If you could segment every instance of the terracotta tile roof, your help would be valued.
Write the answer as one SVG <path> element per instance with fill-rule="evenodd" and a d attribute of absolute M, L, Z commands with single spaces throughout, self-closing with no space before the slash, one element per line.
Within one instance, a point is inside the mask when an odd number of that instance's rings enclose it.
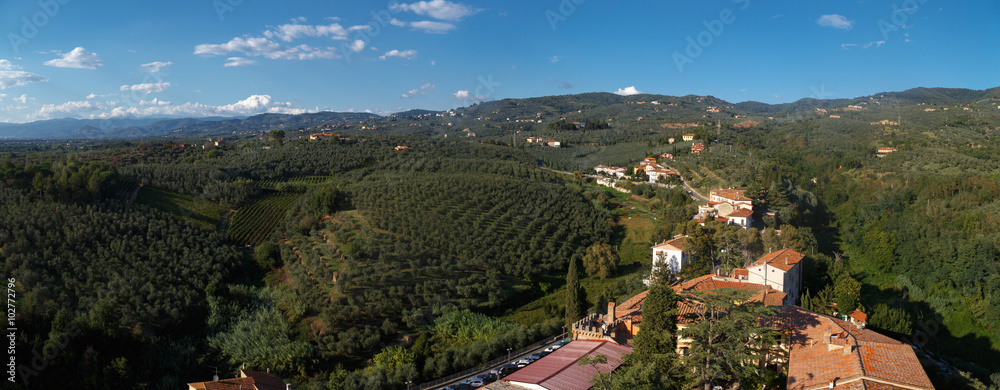
<path fill-rule="evenodd" d="M 617 305 L 615 309 L 615 317 L 620 318 L 631 315 L 641 314 L 641 305 L 645 298 L 648 294 L 650 290 L 646 290 Z"/>
<path fill-rule="evenodd" d="M 754 213 L 753 212 L 752 210 L 742 209 L 738 209 L 740 210 L 735 211 L 727 216 L 728 217 L 732 218 L 733 217 L 740 217 L 745 218 L 750 216 Z"/>
<path fill-rule="evenodd" d="M 870 389 L 867 384 L 878 386 L 891 386 L 874 388 L 890 389 L 902 387 L 912 389 L 934 389 L 911 347 L 873 331 L 855 326 L 847 322 L 792 306 L 784 306 L 774 321 L 776 327 L 790 334 L 791 344 L 787 388 L 791 390 L 813 389 L 826 386 L 835 379 L 838 388 L 851 388 L 845 385 L 852 385 Z"/>
<path fill-rule="evenodd" d="M 241 378 L 220 379 L 219 381 L 212 381 L 188 383 L 189 386 L 199 390 L 286 390 L 286 384 L 276 375 L 265 372 L 241 370 Z"/>
<path fill-rule="evenodd" d="M 213 382 L 205 382 L 204 390 L 225 390 L 254 389 L 254 380 L 251 378 L 234 378 L 232 379 L 224 379 Z"/>
<path fill-rule="evenodd" d="M 737 268 L 732 271 L 732 276 L 735 277 L 739 277 L 748 278 L 749 276 L 749 270 L 741 268 Z"/>
<path fill-rule="evenodd" d="M 744 196 L 745 190 L 733 189 L 714 189 L 710 191 L 710 196 L 717 196 L 734 201 L 752 201 L 752 200 Z"/>
<path fill-rule="evenodd" d="M 259 390 L 286 390 L 286 385 L 278 376 L 266 372 L 254 371 L 242 371 L 246 376 L 254 380 L 254 386 Z"/>
<path fill-rule="evenodd" d="M 753 263 L 751 266 L 757 266 L 765 264 L 781 270 L 787 272 L 805 257 L 804 255 L 793 250 L 789 249 L 784 249 L 765 255 Z"/>
<path fill-rule="evenodd" d="M 677 250 L 682 251 L 686 249 L 687 243 L 687 236 L 683 236 L 681 237 L 672 239 L 661 243 L 653 247 L 653 249 L 673 250 Z"/>
<path fill-rule="evenodd" d="M 754 283 L 717 279 L 715 274 L 710 274 L 686 281 L 674 286 L 675 291 L 679 294 L 688 291 L 712 291 L 722 288 L 735 288 L 750 291 L 754 293 L 750 298 L 751 301 L 758 302 L 762 302 L 768 306 L 777 306 L 782 305 L 787 295 L 786 293 L 774 289 L 770 286 Z"/>
<path fill-rule="evenodd" d="M 867 315 L 864 313 L 858 310 L 854 310 L 849 316 L 856 320 L 857 321 L 866 322 L 867 320 Z"/>

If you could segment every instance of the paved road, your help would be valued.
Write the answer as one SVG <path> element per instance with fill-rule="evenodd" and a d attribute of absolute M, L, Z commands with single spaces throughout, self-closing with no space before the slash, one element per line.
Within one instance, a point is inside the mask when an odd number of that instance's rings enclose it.
<path fill-rule="evenodd" d="M 475 378 L 481 375 L 488 373 L 494 369 L 496 369 L 507 363 L 512 363 L 540 352 L 549 347 L 565 340 L 560 340 L 550 343 L 548 343 L 537 348 L 520 355 L 511 355 L 509 360 L 495 366 L 489 367 L 483 370 L 462 378 L 456 380 L 450 383 L 442 384 L 434 389 L 437 389 L 447 387 L 454 387 L 465 380 Z"/>

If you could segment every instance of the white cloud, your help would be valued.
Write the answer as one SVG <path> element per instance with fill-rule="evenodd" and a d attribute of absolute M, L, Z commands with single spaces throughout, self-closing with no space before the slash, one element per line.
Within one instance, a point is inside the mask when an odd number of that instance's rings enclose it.
<path fill-rule="evenodd" d="M 70 101 L 60 104 L 45 104 L 33 113 L 28 115 L 28 118 L 32 120 L 39 120 L 69 117 L 81 117 L 82 114 L 106 109 L 107 108 L 103 103 L 84 100 L 86 101 Z"/>
<path fill-rule="evenodd" d="M 275 102 L 270 95 L 254 95 L 232 104 L 216 106 L 190 102 L 179 105 L 172 105 L 168 102 L 159 102 L 155 105 L 150 105 L 143 107 L 117 107 L 109 111 L 92 115 L 93 118 L 129 117 L 167 116 L 172 117 L 196 117 L 219 116 L 247 116 L 265 113 L 300 114 L 311 111 L 296 107 L 289 102 Z"/>
<path fill-rule="evenodd" d="M 628 86 L 630 87 L 623 88 L 619 88 L 618 90 L 614 92 L 614 94 L 622 96 L 626 96 L 639 94 L 643 93 L 637 89 L 637 88 L 633 86 Z"/>
<path fill-rule="evenodd" d="M 386 52 L 378 58 L 381 60 L 385 60 L 391 57 L 397 57 L 409 60 L 411 60 L 416 57 L 417 51 L 412 49 L 401 51 L 395 49 Z"/>
<path fill-rule="evenodd" d="M 21 70 L 21 67 L 15 65 L 8 60 L 4 59 L 0 59 L 0 90 L 15 87 L 25 86 L 26 85 L 37 82 L 45 82 L 49 80 L 47 77 Z"/>
<path fill-rule="evenodd" d="M 326 25 L 305 25 L 304 24 L 291 24 L 279 25 L 272 31 L 265 31 L 264 35 L 269 38 L 276 37 L 286 42 L 290 42 L 295 39 L 305 36 L 312 37 L 329 37 L 336 40 L 346 40 L 349 30 L 337 23 Z"/>
<path fill-rule="evenodd" d="M 143 92 L 147 94 L 151 93 L 155 93 L 162 92 L 172 85 L 168 82 L 157 82 L 155 83 L 144 83 L 132 85 L 123 85 L 120 87 L 120 91 L 138 91 Z"/>
<path fill-rule="evenodd" d="M 28 98 L 26 94 L 22 94 L 22 95 L 18 97 L 12 98 L 12 100 L 18 103 L 25 104 L 30 100 L 34 100 L 34 98 Z"/>
<path fill-rule="evenodd" d="M 356 25 L 348 28 L 348 31 L 370 30 L 373 28 L 369 25 Z"/>
<path fill-rule="evenodd" d="M 487 98 L 484 96 L 472 94 L 467 90 L 460 90 L 455 93 L 452 96 L 453 99 L 464 101 L 482 101 Z"/>
<path fill-rule="evenodd" d="M 870 42 L 864 45 L 863 44 L 863 48 L 867 49 L 873 46 L 877 49 L 887 42 L 884 40 L 879 40 L 881 41 L 876 41 Z"/>
<path fill-rule="evenodd" d="M 561 58 L 562 57 L 557 55 L 549 58 L 550 63 L 554 63 L 558 62 Z"/>
<path fill-rule="evenodd" d="M 150 101 L 142 100 L 140 100 L 139 105 L 142 106 L 164 106 L 169 105 L 172 103 L 165 101 L 160 101 L 156 98 L 155 98 Z"/>
<path fill-rule="evenodd" d="M 86 99 L 93 99 L 98 97 L 100 96 L 93 93 L 90 93 L 87 97 L 86 95 Z"/>
<path fill-rule="evenodd" d="M 467 5 L 441 0 L 433 0 L 429 1 L 420 1 L 415 3 L 407 4 L 400 3 L 390 5 L 390 10 L 397 11 L 408 11 L 413 12 L 419 15 L 426 15 L 441 20 L 458 21 L 468 16 L 474 15 L 482 10 L 471 7 Z"/>
<path fill-rule="evenodd" d="M 84 47 L 77 47 L 68 53 L 62 54 L 60 58 L 54 59 L 46 62 L 43 64 L 50 66 L 64 68 L 90 69 L 92 70 L 102 66 L 100 57 L 95 53 L 88 52 Z"/>
<path fill-rule="evenodd" d="M 233 67 L 246 66 L 256 65 L 260 64 L 256 61 L 240 57 L 229 57 L 224 65 L 226 67 Z"/>
<path fill-rule="evenodd" d="M 337 58 L 334 47 L 316 48 L 305 45 L 300 45 L 292 47 L 285 46 L 262 37 L 237 37 L 224 44 L 200 44 L 195 47 L 194 54 L 215 55 L 223 55 L 235 52 L 241 52 L 248 56 L 262 56 L 269 59 L 306 60 L 320 58 Z"/>
<path fill-rule="evenodd" d="M 392 18 L 389 23 L 392 25 L 396 26 L 401 27 L 407 26 L 407 23 L 399 20 L 395 18 Z"/>
<path fill-rule="evenodd" d="M 350 45 L 350 49 L 355 52 L 359 52 L 363 50 L 364 49 L 366 44 L 364 40 L 359 39 L 355 41 Z"/>
<path fill-rule="evenodd" d="M 849 20 L 842 15 L 836 14 L 831 14 L 827 15 L 823 15 L 816 21 L 820 26 L 831 27 L 839 29 L 849 30 L 854 26 L 854 22 Z"/>
<path fill-rule="evenodd" d="M 772 96 L 777 99 L 783 99 L 783 97 L 777 93 L 774 93 Z"/>
<path fill-rule="evenodd" d="M 417 22 L 411 22 L 410 25 L 413 29 L 419 30 L 423 30 L 424 32 L 436 34 L 443 34 L 457 27 L 454 24 L 441 22 L 429 21 L 419 21 Z"/>
<path fill-rule="evenodd" d="M 140 66 L 144 68 L 150 73 L 156 73 L 160 72 L 173 64 L 173 63 L 169 61 L 165 62 L 155 61 L 157 62 L 146 63 L 148 64 L 143 64 Z"/>
<path fill-rule="evenodd" d="M 412 89 L 401 95 L 402 98 L 411 98 L 417 96 L 427 96 L 429 91 L 432 91 L 436 89 L 436 85 L 430 83 L 426 83 L 417 88 Z"/>

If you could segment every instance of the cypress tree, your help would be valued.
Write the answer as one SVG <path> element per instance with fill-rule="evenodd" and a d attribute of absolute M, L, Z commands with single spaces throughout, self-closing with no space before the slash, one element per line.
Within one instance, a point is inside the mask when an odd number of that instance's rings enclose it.
<path fill-rule="evenodd" d="M 565 323 L 571 324 L 582 318 L 585 314 L 585 308 L 586 294 L 579 282 L 579 272 L 577 266 L 577 256 L 573 256 L 570 260 L 569 267 L 566 278 L 566 292 L 565 315 Z"/>

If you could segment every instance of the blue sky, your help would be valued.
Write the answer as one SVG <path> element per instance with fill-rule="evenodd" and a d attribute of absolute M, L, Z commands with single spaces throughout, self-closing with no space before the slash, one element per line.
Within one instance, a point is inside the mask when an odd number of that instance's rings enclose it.
<path fill-rule="evenodd" d="M 938 0 L 794 1 L 726 0 L 689 2 L 569 0 L 531 1 L 293 1 L 227 0 L 110 2 L 69 0 L 0 2 L 0 92 L 0 121 L 19 122 L 68 117 L 77 118 L 199 116 L 244 116 L 265 112 L 370 111 L 382 114 L 414 108 L 449 109 L 484 100 L 598 92 L 712 95 L 733 102 L 751 100 L 782 104 L 806 97 L 829 98 L 852 97 L 922 86 L 982 89 L 998 86 L 1000 2 L 984 0 L 946 2 Z"/>

